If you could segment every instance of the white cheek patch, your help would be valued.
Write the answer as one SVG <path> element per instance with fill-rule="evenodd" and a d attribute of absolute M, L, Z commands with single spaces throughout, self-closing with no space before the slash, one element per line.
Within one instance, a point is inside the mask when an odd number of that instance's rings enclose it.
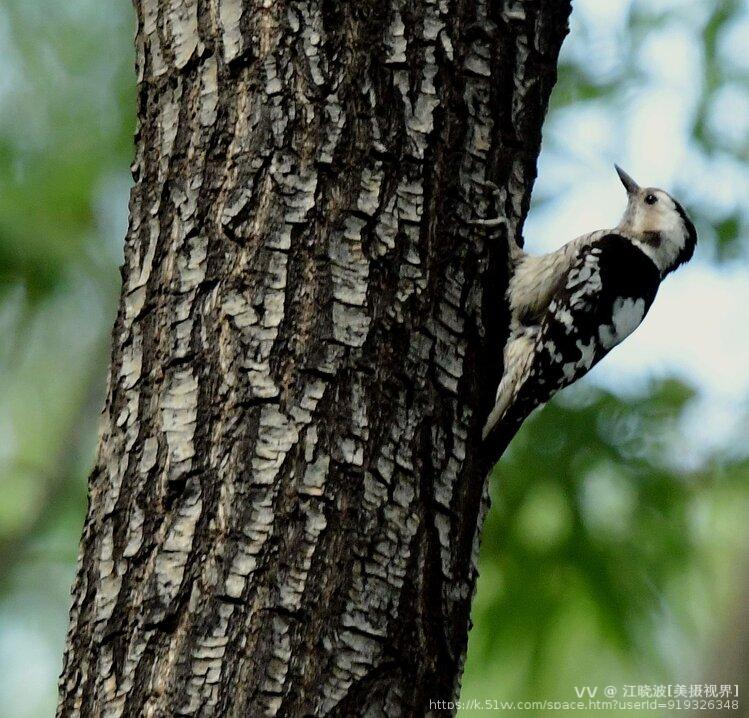
<path fill-rule="evenodd" d="M 652 230 L 664 234 L 673 241 L 677 241 L 682 234 L 681 229 L 681 220 L 675 208 L 666 208 L 665 203 L 660 210 L 657 217 L 657 221 L 653 223 Z M 651 229 L 649 226 L 647 229 Z"/>
<path fill-rule="evenodd" d="M 599 338 L 603 347 L 609 349 L 618 344 L 636 329 L 642 321 L 645 313 L 645 300 L 641 298 L 637 299 L 620 297 L 614 301 L 612 315 L 612 324 L 599 328 Z"/>

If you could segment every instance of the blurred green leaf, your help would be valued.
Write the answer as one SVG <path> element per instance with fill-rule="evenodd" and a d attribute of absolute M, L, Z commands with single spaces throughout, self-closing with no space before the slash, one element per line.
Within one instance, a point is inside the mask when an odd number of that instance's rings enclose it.
<path fill-rule="evenodd" d="M 716 251 L 719 260 L 724 261 L 730 259 L 736 258 L 738 251 L 738 244 L 742 231 L 742 219 L 739 213 L 733 213 L 719 221 L 713 226 L 716 234 Z"/>
<path fill-rule="evenodd" d="M 695 396 L 693 389 L 680 382 L 669 379 L 651 387 L 647 392 L 626 399 L 605 391 L 586 388 L 535 413 L 519 433 L 492 478 L 493 507 L 486 520 L 480 563 L 488 578 L 482 578 L 473 620 L 492 636 L 472 637 L 469 665 L 514 665 L 516 690 L 537 695 L 544 686 L 552 685 L 568 648 L 559 646 L 561 626 L 584 605 L 586 641 L 611 652 L 611 661 L 651 667 L 651 677 L 667 673 L 665 658 L 652 639 L 669 588 L 703 558 L 693 520 L 693 511 L 704 493 L 716 489 L 718 479 L 699 470 L 692 474 L 667 462 L 668 448 Z M 746 460 L 723 468 L 723 474 L 737 472 L 746 479 Z M 674 619 L 685 625 L 686 615 Z M 564 640 L 575 642 L 573 633 Z M 689 441 L 681 435 L 676 443 Z"/>

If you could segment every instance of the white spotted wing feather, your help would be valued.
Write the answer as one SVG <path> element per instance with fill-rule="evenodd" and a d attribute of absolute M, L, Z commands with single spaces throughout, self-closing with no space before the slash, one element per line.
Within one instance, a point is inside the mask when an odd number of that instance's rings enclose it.
<path fill-rule="evenodd" d="M 507 371 L 500 385 L 496 404 L 485 426 L 484 435 L 511 409 L 517 408 L 518 416 L 523 416 L 537 406 L 544 403 L 558 391 L 582 377 L 614 347 L 633 332 L 642 321 L 653 301 L 660 281 L 660 275 L 653 261 L 628 239 L 611 232 L 583 247 L 551 298 L 545 311 L 541 312 L 537 324 L 516 327 L 505 353 Z"/>

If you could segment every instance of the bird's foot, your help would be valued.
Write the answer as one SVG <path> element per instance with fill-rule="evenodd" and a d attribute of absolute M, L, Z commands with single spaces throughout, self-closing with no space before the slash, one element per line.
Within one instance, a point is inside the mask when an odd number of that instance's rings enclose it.
<path fill-rule="evenodd" d="M 467 220 L 467 224 L 474 226 L 480 226 L 492 228 L 508 224 L 506 218 L 499 216 L 493 218 L 475 219 Z M 501 190 L 495 183 L 489 180 L 475 180 L 478 185 L 485 187 L 489 190 L 494 197 L 495 204 L 498 205 L 501 199 Z"/>

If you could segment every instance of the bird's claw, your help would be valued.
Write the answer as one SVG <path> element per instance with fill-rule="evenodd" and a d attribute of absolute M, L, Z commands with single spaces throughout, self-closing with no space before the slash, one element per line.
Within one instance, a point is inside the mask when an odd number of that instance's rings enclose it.
<path fill-rule="evenodd" d="M 496 227 L 501 226 L 507 223 L 506 218 L 498 216 L 494 218 L 478 219 L 467 220 L 468 225 L 487 227 Z M 475 181 L 477 185 L 488 188 L 494 196 L 495 201 L 500 199 L 501 195 L 501 191 L 498 185 L 491 180 L 481 179 L 476 179 Z"/>
<path fill-rule="evenodd" d="M 492 227 L 497 227 L 506 224 L 507 220 L 503 217 L 499 217 L 484 219 L 475 219 L 467 220 L 467 224 L 475 226 Z"/>

